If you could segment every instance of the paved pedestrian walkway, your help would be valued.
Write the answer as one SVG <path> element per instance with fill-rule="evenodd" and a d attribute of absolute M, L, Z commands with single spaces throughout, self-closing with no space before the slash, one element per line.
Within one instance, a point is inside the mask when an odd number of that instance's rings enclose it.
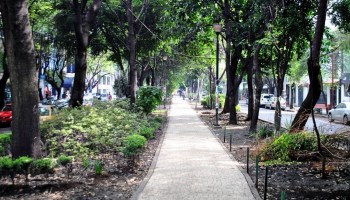
<path fill-rule="evenodd" d="M 149 200 L 173 200 L 194 199 L 202 200 L 225 199 L 234 200 L 255 199 L 254 194 L 241 171 L 238 166 L 237 162 L 231 159 L 223 147 L 201 120 L 187 102 L 178 97 L 174 97 L 169 116 L 169 121 L 164 140 L 158 155 L 154 158 L 157 159 L 155 166 L 151 167 L 150 171 L 151 175 L 147 177 L 132 199 Z"/>

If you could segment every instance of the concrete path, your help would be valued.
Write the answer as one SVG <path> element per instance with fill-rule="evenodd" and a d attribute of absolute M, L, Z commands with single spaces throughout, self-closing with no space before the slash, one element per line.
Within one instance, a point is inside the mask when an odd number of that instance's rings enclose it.
<path fill-rule="evenodd" d="M 133 199 L 152 200 L 173 200 L 194 199 L 199 200 L 228 199 L 233 200 L 256 199 L 257 193 L 255 189 L 251 189 L 240 169 L 237 162 L 230 158 L 230 157 L 219 142 L 199 118 L 195 112 L 187 102 L 178 97 L 174 97 L 172 106 L 169 115 L 169 121 L 164 140 L 155 158 L 156 162 L 155 166 L 151 167 L 149 174 L 133 197 Z"/>

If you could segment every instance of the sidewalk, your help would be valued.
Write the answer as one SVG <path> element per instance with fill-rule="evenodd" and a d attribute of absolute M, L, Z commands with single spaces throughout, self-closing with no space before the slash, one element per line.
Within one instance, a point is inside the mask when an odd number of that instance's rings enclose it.
<path fill-rule="evenodd" d="M 238 166 L 238 162 L 234 161 L 230 157 L 210 131 L 199 118 L 187 102 L 178 97 L 174 97 L 172 106 L 169 115 L 169 123 L 166 131 L 164 140 L 155 158 L 157 163 L 151 167 L 149 174 L 145 179 L 136 193 L 134 194 L 133 199 L 172 200 L 195 199 L 201 200 L 206 199 L 210 200 L 215 199 L 228 199 L 233 200 L 254 199 L 259 198 L 255 189 L 250 187 L 245 177 Z"/>

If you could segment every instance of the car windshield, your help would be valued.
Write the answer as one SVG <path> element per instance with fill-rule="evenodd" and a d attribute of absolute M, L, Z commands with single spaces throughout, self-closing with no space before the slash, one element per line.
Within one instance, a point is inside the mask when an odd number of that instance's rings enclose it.
<path fill-rule="evenodd" d="M 4 111 L 12 111 L 12 109 L 11 105 L 7 105 L 1 110 Z"/>
<path fill-rule="evenodd" d="M 40 116 L 49 116 L 49 109 L 47 108 L 41 107 L 39 108 L 40 114 Z"/>

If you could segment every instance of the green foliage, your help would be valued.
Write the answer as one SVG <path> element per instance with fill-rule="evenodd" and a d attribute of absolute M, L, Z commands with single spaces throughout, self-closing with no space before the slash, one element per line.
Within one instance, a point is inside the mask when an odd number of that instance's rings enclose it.
<path fill-rule="evenodd" d="M 53 173 L 56 166 L 56 164 L 53 160 L 53 159 L 48 158 L 44 158 L 42 159 L 38 159 L 33 161 L 30 166 L 30 170 L 31 174 L 37 175 L 40 174 L 44 174 Z"/>
<path fill-rule="evenodd" d="M 72 162 L 72 157 L 70 156 L 63 155 L 59 156 L 57 160 L 58 164 L 63 165 L 61 166 L 66 166 Z"/>
<path fill-rule="evenodd" d="M 94 104 L 94 106 L 84 106 L 78 109 L 70 109 L 64 110 L 60 113 L 52 120 L 43 123 L 41 127 L 42 140 L 46 143 L 46 149 L 51 157 L 55 157 L 61 155 L 73 156 L 79 158 L 89 157 L 101 153 L 114 152 L 118 149 L 123 146 L 123 142 L 127 136 L 128 136 L 139 131 L 141 127 L 149 127 L 146 116 L 131 109 L 127 101 L 106 101 Z"/>
<path fill-rule="evenodd" d="M 11 157 L 7 156 L 3 157 L 1 157 L 0 160 L 0 173 L 1 175 L 8 174 L 9 171 L 13 169 L 14 163 Z"/>
<path fill-rule="evenodd" d="M 104 165 L 102 161 L 97 160 L 94 162 L 94 166 L 95 172 L 97 175 L 101 175 L 103 170 L 103 167 Z"/>
<path fill-rule="evenodd" d="M 236 112 L 240 112 L 241 111 L 241 107 L 238 103 L 235 108 L 236 110 Z"/>
<path fill-rule="evenodd" d="M 156 87 L 150 86 L 144 86 L 139 89 L 136 102 L 138 106 L 142 108 L 143 112 L 144 112 L 147 114 L 151 113 L 162 101 L 162 94 L 163 96 L 161 89 Z"/>
<path fill-rule="evenodd" d="M 153 139 L 154 137 L 155 128 L 151 127 L 142 127 L 139 131 L 138 133 L 142 136 L 143 136 L 147 139 Z"/>
<path fill-rule="evenodd" d="M 116 78 L 114 84 L 113 88 L 117 95 L 121 97 L 124 96 L 128 96 L 130 92 L 129 91 L 127 76 L 127 75 L 123 74 L 125 73 L 122 74 Z"/>
<path fill-rule="evenodd" d="M 317 149 L 317 141 L 316 136 L 310 133 L 303 132 L 305 133 L 289 134 L 284 134 L 282 135 L 272 142 L 267 144 L 263 150 L 262 155 L 263 160 L 275 160 L 288 162 L 292 161 L 294 157 L 292 156 L 298 151 L 316 151 Z"/>
<path fill-rule="evenodd" d="M 2 133 L 4 134 L 0 134 L 0 156 L 4 156 L 7 155 L 7 152 L 10 147 L 12 139 L 12 134 L 10 133 Z"/>
<path fill-rule="evenodd" d="M 28 169 L 33 161 L 33 159 L 29 157 L 25 156 L 21 156 L 23 157 L 20 157 L 15 160 L 14 161 L 14 167 L 16 172 L 20 173 L 27 172 L 28 170 Z"/>
<path fill-rule="evenodd" d="M 140 152 L 140 149 L 146 145 L 147 141 L 145 137 L 137 134 L 133 134 L 133 135 L 127 137 L 125 146 L 122 151 L 127 157 L 130 157 L 136 155 Z"/>
<path fill-rule="evenodd" d="M 205 96 L 201 101 L 201 105 L 203 105 L 203 107 L 209 108 L 210 104 L 210 96 L 208 95 L 209 96 Z M 219 108 L 222 108 L 223 104 L 224 106 L 225 100 L 225 95 L 223 94 L 219 94 Z M 215 102 L 216 94 L 212 94 L 213 107 L 215 107 Z"/>
<path fill-rule="evenodd" d="M 274 130 L 267 125 L 261 125 L 263 126 L 259 127 L 258 131 L 255 133 L 258 138 L 265 138 L 273 136 Z"/>

